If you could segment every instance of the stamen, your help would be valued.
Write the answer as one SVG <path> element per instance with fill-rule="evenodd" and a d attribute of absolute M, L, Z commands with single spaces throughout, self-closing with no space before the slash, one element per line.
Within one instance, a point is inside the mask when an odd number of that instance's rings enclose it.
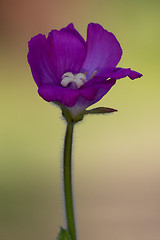
<path fill-rule="evenodd" d="M 92 74 L 90 78 L 91 79 L 97 74 L 97 70 L 95 70 Z"/>
<path fill-rule="evenodd" d="M 63 74 L 61 84 L 62 86 L 67 87 L 68 84 L 73 81 L 74 77 L 74 75 L 70 72 L 66 72 L 68 73 Z"/>
<path fill-rule="evenodd" d="M 77 73 L 79 74 L 74 75 L 70 72 L 66 72 L 68 73 L 64 73 L 62 77 L 61 85 L 65 87 L 67 87 L 68 84 L 72 82 L 76 84 L 77 88 L 80 88 L 86 81 L 86 75 L 82 73 Z"/>

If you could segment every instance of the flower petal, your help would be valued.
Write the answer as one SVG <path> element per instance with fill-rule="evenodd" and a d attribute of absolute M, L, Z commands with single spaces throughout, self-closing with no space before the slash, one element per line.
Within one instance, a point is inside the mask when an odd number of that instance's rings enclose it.
<path fill-rule="evenodd" d="M 117 65 L 120 60 L 122 54 L 122 50 L 119 43 L 113 34 L 104 29 L 103 28 L 102 26 L 98 24 L 91 23 L 88 25 L 87 36 L 87 54 L 83 65 L 81 69 L 82 72 L 87 72 L 87 75 L 88 79 L 90 78 L 93 73 L 93 72 L 97 71 L 96 77 L 97 76 L 104 76 L 112 69 Z"/>
<path fill-rule="evenodd" d="M 72 72 L 73 74 L 78 73 L 83 62 L 85 57 L 86 53 L 85 47 L 80 38 L 71 27 L 69 27 L 65 29 L 63 29 L 59 31 L 56 30 L 52 30 L 49 34 L 48 39 L 51 50 L 51 51 L 53 58 L 54 68 L 56 69 L 56 73 L 59 80 L 60 81 L 61 81 L 62 75 L 67 72 Z"/>
<path fill-rule="evenodd" d="M 114 79 L 105 80 L 103 77 L 103 82 L 101 78 L 101 82 L 90 85 L 86 85 L 86 87 L 84 84 L 84 88 L 80 89 L 79 88 L 80 96 L 82 97 L 86 100 L 90 101 L 94 101 L 94 103 L 100 100 L 103 96 L 103 95 L 107 93 L 110 89 L 116 82 L 116 80 Z"/>
<path fill-rule="evenodd" d="M 45 35 L 40 34 L 30 39 L 32 40 L 29 41 L 29 51 L 27 57 L 28 57 L 28 61 L 30 65 L 33 77 L 37 85 L 40 86 L 43 84 L 45 84 L 50 83 L 54 85 L 57 81 L 51 58 L 49 46 L 47 41 Z"/>
<path fill-rule="evenodd" d="M 38 89 L 38 92 L 41 97 L 45 100 L 49 102 L 54 101 L 52 102 L 56 101 L 68 107 L 72 115 L 75 116 L 82 112 L 84 110 L 89 106 L 95 103 L 101 99 L 110 89 L 114 84 L 115 84 L 116 80 L 111 79 L 102 83 L 95 84 L 95 86 L 91 86 L 81 89 L 76 89 L 64 88 L 59 86 L 55 86 L 48 84 L 44 85 Z"/>
<path fill-rule="evenodd" d="M 73 23 L 71 23 L 66 27 L 61 29 L 61 31 L 65 31 L 71 33 L 72 34 L 80 40 L 83 44 L 86 49 L 86 43 L 84 39 L 83 38 L 79 33 L 74 27 Z"/>
<path fill-rule="evenodd" d="M 109 80 L 105 81 L 102 83 L 95 84 L 94 86 L 90 86 L 83 89 L 83 92 L 82 89 L 81 89 L 79 97 L 77 100 L 76 104 L 69 108 L 69 110 L 74 118 L 76 116 L 78 115 L 88 107 L 93 104 L 99 101 L 111 88 L 116 82 L 116 80 L 112 79 Z"/>
<path fill-rule="evenodd" d="M 45 100 L 49 102 L 54 101 L 52 102 L 56 101 L 62 104 L 62 105 L 66 105 L 66 106 L 70 107 L 74 106 L 77 101 L 78 97 L 79 97 L 79 93 L 78 91 L 74 89 L 64 88 L 59 86 L 55 86 L 47 84 L 39 88 L 38 91 L 39 95 Z"/>
<path fill-rule="evenodd" d="M 111 79 L 107 80 L 107 81 L 95 84 L 96 89 L 97 87 L 97 92 L 96 96 L 92 102 L 91 104 L 93 104 L 97 102 L 111 89 L 116 82 L 116 80 L 114 79 Z"/>
<path fill-rule="evenodd" d="M 108 78 L 119 79 L 123 78 L 127 76 L 131 79 L 133 80 L 134 79 L 142 77 L 143 75 L 137 72 L 132 70 L 129 68 L 126 69 L 122 68 L 115 68 L 114 71 L 110 72 L 112 73 L 107 74 L 107 76 Z"/>
<path fill-rule="evenodd" d="M 79 90 L 80 96 L 84 98 L 85 100 L 92 101 L 96 96 L 97 92 L 97 88 L 93 86 L 92 87 L 88 87 L 80 89 Z"/>

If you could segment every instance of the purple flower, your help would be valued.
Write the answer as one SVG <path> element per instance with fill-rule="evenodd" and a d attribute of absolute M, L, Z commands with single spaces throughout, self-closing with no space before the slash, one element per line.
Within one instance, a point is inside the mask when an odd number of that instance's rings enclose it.
<path fill-rule="evenodd" d="M 128 68 L 116 68 L 116 67 L 122 56 L 122 50 L 119 43 L 114 35 L 106 30 L 99 24 L 89 23 L 87 31 L 87 40 L 86 42 L 74 27 L 73 24 L 69 24 L 67 27 L 60 30 L 52 30 L 46 39 L 45 35 L 40 34 L 32 38 L 29 42 L 29 48 L 28 59 L 34 79 L 38 87 L 38 93 L 43 99 L 49 102 L 58 102 L 68 108 L 72 116 L 76 116 L 88 107 L 101 99 L 111 88 L 115 84 L 117 79 L 123 78 L 127 76 L 131 79 L 139 78 L 143 75 Z"/>

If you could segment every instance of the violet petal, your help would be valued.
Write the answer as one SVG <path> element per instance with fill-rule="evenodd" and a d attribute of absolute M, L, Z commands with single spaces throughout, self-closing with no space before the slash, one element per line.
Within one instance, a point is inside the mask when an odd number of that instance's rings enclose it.
<path fill-rule="evenodd" d="M 30 65 L 33 77 L 37 85 L 38 86 L 42 86 L 40 85 L 50 83 L 54 85 L 57 81 L 51 58 L 48 42 L 47 41 L 45 35 L 40 34 L 30 39 L 32 40 L 29 41 L 29 52 L 27 56 L 28 57 L 28 61 Z"/>
<path fill-rule="evenodd" d="M 66 27 L 61 29 L 60 31 L 63 31 L 68 32 L 72 34 L 80 40 L 83 44 L 86 49 L 86 43 L 84 39 L 83 38 L 79 33 L 74 27 L 73 23 L 71 23 Z"/>
<path fill-rule="evenodd" d="M 97 76 L 104 76 L 112 69 L 117 65 L 120 60 L 122 54 L 122 50 L 119 43 L 114 35 L 106 30 L 101 26 L 98 24 L 91 23 L 88 25 L 87 36 L 87 52 L 86 57 L 81 69 L 82 72 L 87 72 L 87 76 L 89 80 L 94 71 L 97 71 Z"/>
<path fill-rule="evenodd" d="M 82 96 L 85 100 L 97 102 L 98 101 L 103 97 L 103 95 L 107 93 L 114 84 L 115 84 L 116 80 L 112 79 L 105 81 L 93 84 L 94 85 L 90 85 L 81 89 L 80 90 L 80 96 Z"/>
<path fill-rule="evenodd" d="M 131 79 L 133 80 L 134 79 L 142 77 L 142 74 L 139 73 L 130 69 L 130 68 L 125 69 L 123 68 L 116 68 L 115 70 L 108 74 L 107 75 L 108 78 L 119 79 L 123 78 L 127 76 Z"/>
<path fill-rule="evenodd" d="M 83 89 L 83 94 L 81 90 L 80 93 L 78 100 L 77 98 L 77 100 L 76 104 L 69 108 L 69 110 L 73 116 L 77 116 L 78 115 L 88 107 L 93 104 L 99 101 L 111 88 L 116 82 L 116 80 L 112 79 L 109 80 L 102 83 L 95 84 L 94 86 L 87 87 Z"/>
<path fill-rule="evenodd" d="M 95 97 L 97 93 L 97 88 L 93 86 L 91 87 L 90 87 L 79 89 L 80 96 L 89 101 L 92 101 Z"/>
<path fill-rule="evenodd" d="M 64 88 L 60 86 L 55 86 L 51 85 L 47 84 L 49 85 L 44 85 L 38 89 L 38 92 L 41 97 L 45 100 L 49 102 L 54 101 L 52 102 L 56 101 L 62 104 L 63 105 L 67 105 L 65 106 L 72 107 L 77 101 L 79 96 L 79 92 L 78 91 L 74 89 Z"/>
<path fill-rule="evenodd" d="M 115 79 L 111 79 L 109 80 L 108 80 L 104 82 L 95 84 L 95 88 L 96 86 L 98 90 L 96 96 L 93 101 L 92 104 L 97 102 L 111 89 L 116 82 L 116 81 Z"/>
<path fill-rule="evenodd" d="M 84 45 L 76 35 L 77 34 L 73 34 L 69 31 L 64 30 L 56 31 L 58 30 L 53 30 L 49 33 L 48 40 L 51 51 L 54 67 L 56 70 L 57 77 L 61 82 L 62 76 L 63 74 L 67 72 L 71 72 L 74 74 L 78 73 L 83 62 L 86 54 L 85 46 Z"/>

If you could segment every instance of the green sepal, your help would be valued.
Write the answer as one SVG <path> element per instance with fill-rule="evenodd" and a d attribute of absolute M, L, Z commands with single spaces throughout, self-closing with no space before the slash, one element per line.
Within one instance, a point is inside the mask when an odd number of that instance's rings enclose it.
<path fill-rule="evenodd" d="M 68 107 L 66 107 L 63 105 L 57 102 L 52 102 L 54 103 L 60 107 L 62 111 L 62 114 L 65 119 L 69 124 L 69 122 L 72 123 L 76 123 L 82 120 L 84 116 L 84 112 L 83 112 L 79 115 L 73 118 L 71 114 L 67 108 Z"/>
<path fill-rule="evenodd" d="M 67 108 L 68 107 L 66 107 L 58 102 L 52 102 L 54 103 L 60 107 L 62 111 L 62 114 L 65 119 L 69 124 L 69 122 L 72 123 L 76 123 L 80 121 L 84 118 L 84 115 L 91 114 L 105 114 L 112 113 L 118 111 L 118 110 L 112 108 L 100 107 L 88 110 L 81 111 L 83 112 L 77 116 L 73 118 L 71 114 Z"/>
<path fill-rule="evenodd" d="M 102 107 L 97 107 L 99 108 L 95 108 L 90 110 L 86 110 L 82 113 L 87 114 L 105 114 L 112 113 L 118 111 L 118 110 L 110 108 Z"/>
<path fill-rule="evenodd" d="M 69 234 L 67 230 L 62 227 L 61 226 L 60 231 L 56 239 L 57 240 L 71 240 L 70 234 Z"/>

